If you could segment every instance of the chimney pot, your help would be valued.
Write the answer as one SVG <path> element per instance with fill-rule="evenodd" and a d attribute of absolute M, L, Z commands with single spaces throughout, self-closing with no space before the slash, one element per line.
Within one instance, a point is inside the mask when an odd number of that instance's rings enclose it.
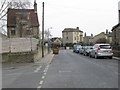
<path fill-rule="evenodd" d="M 79 27 L 76 28 L 79 30 Z"/>

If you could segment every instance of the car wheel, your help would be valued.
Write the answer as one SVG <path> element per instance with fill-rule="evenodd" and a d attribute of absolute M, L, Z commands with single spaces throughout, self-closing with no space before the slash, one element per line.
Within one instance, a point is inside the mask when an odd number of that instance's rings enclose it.
<path fill-rule="evenodd" d="M 110 56 L 109 59 L 112 59 L 112 56 Z"/>
<path fill-rule="evenodd" d="M 89 54 L 90 58 L 92 58 L 91 54 Z"/>

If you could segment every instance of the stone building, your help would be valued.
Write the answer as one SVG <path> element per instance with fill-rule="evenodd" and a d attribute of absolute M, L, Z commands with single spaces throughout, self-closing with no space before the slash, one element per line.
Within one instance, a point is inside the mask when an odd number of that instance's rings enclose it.
<path fill-rule="evenodd" d="M 116 25 L 112 28 L 112 41 L 113 45 L 120 45 L 120 23 Z"/>
<path fill-rule="evenodd" d="M 107 43 L 111 44 L 112 42 L 112 33 L 110 31 L 109 33 L 107 29 L 105 34 L 105 32 L 102 32 L 94 36 L 93 41 L 94 41 L 94 45 L 97 41 L 98 40 L 104 38 L 108 41 L 105 43 Z"/>
<path fill-rule="evenodd" d="M 63 41 L 63 45 L 66 45 L 66 43 L 73 43 L 71 44 L 77 43 L 75 44 L 83 42 L 83 31 L 79 30 L 79 27 L 75 28 L 65 28 L 62 32 Z"/>
<path fill-rule="evenodd" d="M 115 45 L 120 45 L 120 0 L 118 3 L 118 24 L 114 26 L 113 27 L 111 31 L 112 31 L 112 44 Z"/>
<path fill-rule="evenodd" d="M 10 8 L 8 9 L 7 20 L 7 33 L 8 37 L 14 38 L 23 37 L 38 37 L 39 35 L 39 24 L 37 12 L 37 4 L 38 3 L 34 2 L 34 9 L 10 9 Z"/>
<path fill-rule="evenodd" d="M 93 43 L 93 34 L 90 35 L 92 36 L 87 36 L 85 32 L 85 34 L 83 38 L 83 43 L 86 45 L 92 45 Z"/>

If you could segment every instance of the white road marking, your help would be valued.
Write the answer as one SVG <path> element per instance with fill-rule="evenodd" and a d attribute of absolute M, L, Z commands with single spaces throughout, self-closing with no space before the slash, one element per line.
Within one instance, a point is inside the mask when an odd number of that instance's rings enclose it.
<path fill-rule="evenodd" d="M 42 87 L 40 86 L 37 87 L 38 89 Z"/>
<path fill-rule="evenodd" d="M 46 76 L 42 76 L 42 79 L 46 78 L 44 77 Z"/>
<path fill-rule="evenodd" d="M 45 68 L 45 70 L 48 70 L 48 68 Z"/>
<path fill-rule="evenodd" d="M 43 71 L 44 73 L 48 71 L 46 70 Z"/>
<path fill-rule="evenodd" d="M 42 85 L 43 84 L 43 80 L 42 82 L 41 80 L 39 84 Z"/>
<path fill-rule="evenodd" d="M 47 73 L 44 73 L 45 76 Z"/>
<path fill-rule="evenodd" d="M 37 68 L 36 69 L 34 72 L 38 72 L 41 68 L 43 66 L 40 66 Z"/>
<path fill-rule="evenodd" d="M 51 64 L 54 56 L 53 54 L 52 57 L 51 56 L 49 64 Z"/>

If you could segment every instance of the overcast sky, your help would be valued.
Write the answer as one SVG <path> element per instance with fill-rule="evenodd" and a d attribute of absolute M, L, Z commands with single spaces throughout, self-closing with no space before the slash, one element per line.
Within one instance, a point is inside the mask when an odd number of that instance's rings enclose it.
<path fill-rule="evenodd" d="M 112 28 L 112 27 L 118 23 L 118 2 L 119 0 L 36 0 L 38 5 L 38 14 L 41 27 L 42 27 L 42 2 L 44 1 L 45 3 L 45 29 L 52 27 L 52 29 L 50 29 L 50 31 L 54 38 L 55 37 L 62 37 L 62 32 L 64 29 L 65 28 L 74 28 L 79 27 L 82 31 L 87 33 L 87 35 L 91 35 L 91 32 L 94 36 L 95 35 L 101 32 L 105 32 L 107 28 L 110 32 Z"/>

